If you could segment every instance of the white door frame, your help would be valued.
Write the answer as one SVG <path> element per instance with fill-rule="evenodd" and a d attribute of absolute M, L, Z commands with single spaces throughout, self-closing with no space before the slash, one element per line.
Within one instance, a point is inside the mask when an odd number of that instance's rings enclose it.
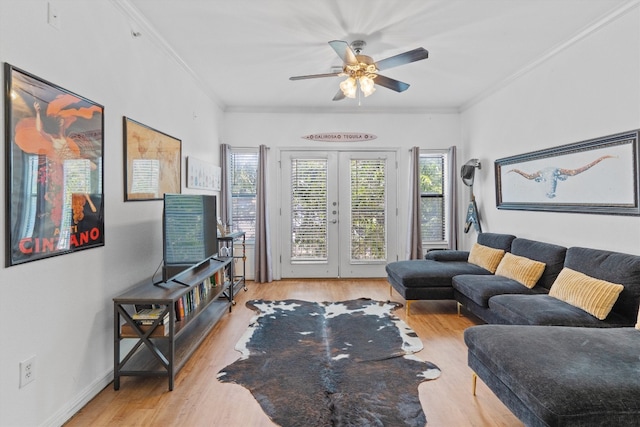
<path fill-rule="evenodd" d="M 280 170 L 279 186 L 281 190 L 280 213 L 278 228 L 280 239 L 280 270 L 282 278 L 307 277 L 331 278 L 336 277 L 386 277 L 384 268 L 387 263 L 397 259 L 397 174 L 397 149 L 380 149 L 374 150 L 349 148 L 329 150 L 289 148 L 280 150 L 279 158 Z M 290 161 L 292 156 L 303 158 L 326 158 L 334 169 L 339 167 L 340 173 L 330 173 L 328 177 L 327 198 L 328 207 L 327 218 L 327 231 L 329 238 L 329 259 L 331 254 L 339 254 L 338 258 L 330 259 L 326 262 L 308 262 L 291 265 L 288 258 L 291 252 L 290 207 L 287 198 L 291 195 L 290 174 Z M 351 158 L 358 159 L 386 159 L 385 188 L 387 212 L 385 220 L 387 259 L 374 262 L 352 263 L 348 255 L 350 226 L 347 214 L 350 210 L 350 191 L 337 192 L 338 188 L 348 190 L 349 174 L 348 162 Z M 333 210 L 337 210 L 340 220 L 334 223 Z M 347 254 L 341 253 L 340 248 L 346 248 Z"/>

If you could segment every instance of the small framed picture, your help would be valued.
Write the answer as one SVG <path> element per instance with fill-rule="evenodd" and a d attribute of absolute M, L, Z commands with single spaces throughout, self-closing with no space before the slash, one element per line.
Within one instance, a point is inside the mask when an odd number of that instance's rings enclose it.
<path fill-rule="evenodd" d="M 181 193 L 181 140 L 173 137 L 126 117 L 123 117 L 125 166 L 125 201 L 156 200 L 161 200 L 165 193 Z"/>

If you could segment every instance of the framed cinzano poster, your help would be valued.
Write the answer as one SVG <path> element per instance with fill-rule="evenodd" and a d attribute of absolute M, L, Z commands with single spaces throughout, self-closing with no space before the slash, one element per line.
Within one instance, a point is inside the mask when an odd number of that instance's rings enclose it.
<path fill-rule="evenodd" d="M 103 106 L 10 65 L 5 63 L 5 119 L 7 216 L 6 263 L 9 266 L 104 245 L 103 190 Z"/>
<path fill-rule="evenodd" d="M 161 200 L 165 193 L 181 193 L 181 140 L 173 137 L 126 117 L 123 118 L 124 138 L 125 170 L 125 201 L 140 200 Z"/>

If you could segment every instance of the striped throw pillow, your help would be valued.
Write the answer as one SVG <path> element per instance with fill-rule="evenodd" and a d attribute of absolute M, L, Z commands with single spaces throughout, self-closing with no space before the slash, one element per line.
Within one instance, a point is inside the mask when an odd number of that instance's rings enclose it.
<path fill-rule="evenodd" d="M 479 266 L 495 274 L 496 269 L 503 257 L 505 252 L 504 250 L 493 248 L 476 243 L 475 243 L 471 249 L 468 259 L 469 263 Z"/>
<path fill-rule="evenodd" d="M 505 253 L 505 254 L 497 268 L 495 274 L 515 280 L 528 288 L 533 288 L 541 277 L 545 269 L 546 265 L 545 263 L 509 253 Z"/>
<path fill-rule="evenodd" d="M 579 308 L 594 316 L 600 320 L 604 320 L 608 315 L 617 300 L 620 293 L 623 289 L 623 285 L 613 283 L 591 277 L 571 269 L 564 267 L 554 282 L 550 290 L 549 295 Z"/>

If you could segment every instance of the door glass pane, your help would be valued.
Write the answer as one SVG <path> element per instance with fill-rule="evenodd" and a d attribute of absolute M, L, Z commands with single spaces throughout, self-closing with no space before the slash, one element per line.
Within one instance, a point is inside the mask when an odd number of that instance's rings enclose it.
<path fill-rule="evenodd" d="M 292 240 L 291 251 L 291 261 L 327 261 L 327 234 L 328 230 L 327 217 L 327 159 L 292 159 L 291 168 L 291 236 Z"/>
<path fill-rule="evenodd" d="M 386 260 L 386 222 L 385 167 L 386 163 L 384 159 L 360 160 L 352 159 L 350 165 L 351 217 L 350 231 L 351 241 L 350 247 L 351 251 L 350 258 L 352 262 L 381 261 Z"/>

